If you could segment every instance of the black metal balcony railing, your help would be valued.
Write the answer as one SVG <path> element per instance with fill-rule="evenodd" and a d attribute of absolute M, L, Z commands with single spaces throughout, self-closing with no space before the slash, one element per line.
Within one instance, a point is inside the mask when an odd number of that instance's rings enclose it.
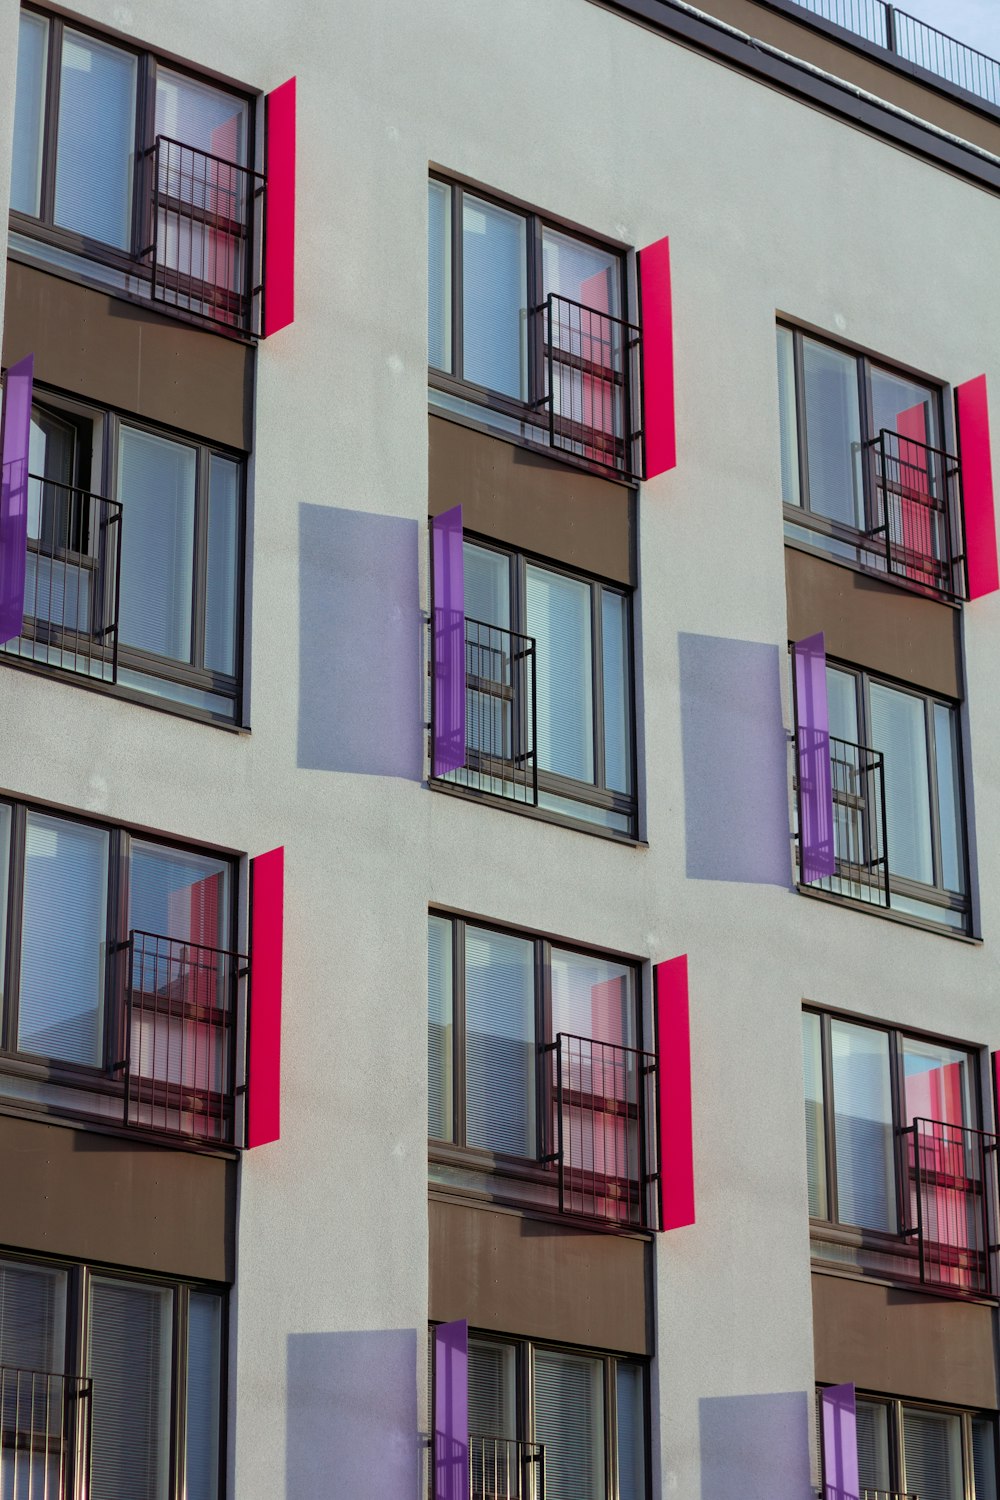
<path fill-rule="evenodd" d="M 885 0 L 795 0 L 801 7 L 892 53 L 897 60 L 936 76 L 978 99 L 1000 106 L 1000 62 L 939 30 Z"/>
<path fill-rule="evenodd" d="M 259 336 L 262 326 L 262 261 L 265 178 L 254 171 L 160 134 L 146 154 L 149 188 L 149 243 L 140 255 L 150 263 L 153 300 L 246 335 Z"/>
<path fill-rule="evenodd" d="M 549 445 L 625 475 L 640 476 L 642 471 L 641 399 L 641 332 L 637 326 L 553 293 L 540 310 L 544 334 L 544 405 L 549 415 Z"/>
<path fill-rule="evenodd" d="M 545 1452 L 543 1444 L 477 1434 L 469 1435 L 470 1500 L 544 1500 L 545 1490 L 544 1466 Z"/>
<path fill-rule="evenodd" d="M 538 761 L 536 743 L 536 650 L 535 639 L 467 617 L 465 626 L 466 688 L 466 764 L 446 778 L 467 787 L 526 805 L 538 805 Z"/>
<path fill-rule="evenodd" d="M 861 1500 L 918 1500 L 917 1496 L 913 1494 L 877 1489 L 866 1488 L 862 1487 L 861 1492 Z"/>
<path fill-rule="evenodd" d="M 918 1248 L 921 1282 L 963 1296 L 998 1296 L 997 1269 L 998 1194 L 997 1179 L 997 1138 L 982 1131 L 917 1117 L 902 1133 L 904 1235 L 914 1237 Z"/>
<path fill-rule="evenodd" d="M 966 597 L 964 553 L 959 537 L 961 521 L 959 460 L 946 452 L 884 428 L 867 446 L 867 471 L 870 512 L 868 535 L 879 544 L 886 571 L 918 588 L 954 601 Z"/>
<path fill-rule="evenodd" d="M 0 1365 L 0 1497 L 19 1500 L 84 1500 L 88 1490 L 92 1413 L 92 1383 L 90 1379 Z"/>
<path fill-rule="evenodd" d="M 810 882 L 816 887 L 866 904 L 888 907 L 890 903 L 890 884 L 887 845 L 887 828 L 883 754 L 867 747 L 830 736 L 830 748 L 835 874 Z M 801 804 L 798 811 L 798 827 L 804 825 Z M 801 799 L 802 789 L 796 781 L 797 794 Z"/>
<path fill-rule="evenodd" d="M 122 505 L 71 486 L 37 476 L 28 476 L 28 537 L 25 582 L 24 623 L 20 636 L 4 644 L 6 653 L 111 683 L 117 680 L 119 584 L 122 540 Z"/>
<path fill-rule="evenodd" d="M 123 1058 L 114 1071 L 124 1074 L 124 1123 L 128 1127 L 219 1145 L 239 1145 L 238 1107 L 244 1092 L 238 1080 L 237 1040 L 241 984 L 248 971 L 247 960 L 239 954 L 165 936 L 133 930 L 122 953 L 125 987 Z"/>
<path fill-rule="evenodd" d="M 655 1228 L 657 1216 L 655 1129 L 655 1054 L 562 1032 L 542 1051 L 552 1056 L 547 1082 L 551 1093 L 553 1151 L 543 1159 L 558 1166 L 559 1211 L 636 1228 Z"/>

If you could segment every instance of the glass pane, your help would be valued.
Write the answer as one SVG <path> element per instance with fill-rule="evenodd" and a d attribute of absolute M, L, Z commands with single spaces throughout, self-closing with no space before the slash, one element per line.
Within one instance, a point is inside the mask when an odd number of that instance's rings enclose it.
<path fill-rule="evenodd" d="M 428 1134 L 432 1139 L 453 1140 L 453 1100 L 454 1092 L 453 1069 L 454 1046 L 453 1033 L 453 967 L 452 922 L 433 915 L 429 919 L 428 948 Z"/>
<path fill-rule="evenodd" d="M 588 583 L 531 566 L 526 569 L 527 597 L 527 634 L 536 638 L 537 748 L 540 768 L 590 783 L 594 781 L 593 730 L 593 673 L 591 607 L 591 589 Z"/>
<path fill-rule="evenodd" d="M 785 504 L 801 506 L 794 369 L 794 337 L 790 329 L 778 327 L 777 335 L 780 451 L 782 495 Z"/>
<path fill-rule="evenodd" d="M 543 229 L 543 274 L 544 296 L 553 293 L 613 317 L 620 317 L 620 258 L 615 252 L 587 244 L 568 235 L 551 229 Z"/>
<path fill-rule="evenodd" d="M 526 358 L 527 287 L 526 282 L 526 223 L 523 217 L 468 195 L 463 196 L 463 373 L 466 380 L 519 400 L 527 399 Z"/>
<path fill-rule="evenodd" d="M 124 644 L 180 661 L 191 660 L 196 462 L 196 450 L 133 428 L 123 427 L 120 433 L 118 495 L 123 507 L 120 613 L 121 636 Z"/>
<path fill-rule="evenodd" d="M 828 667 L 827 676 L 830 733 L 834 736 L 853 744 L 859 743 L 857 704 L 857 681 L 854 674 Z"/>
<path fill-rule="evenodd" d="M 516 1349 L 512 1345 L 469 1339 L 469 1433 L 498 1437 L 514 1438 L 517 1432 L 516 1377 Z"/>
<path fill-rule="evenodd" d="M 892 1232 L 896 1229 L 895 1176 L 893 1152 L 893 1132 L 888 1033 L 834 1019 L 831 1024 L 831 1039 L 839 1222 Z"/>
<path fill-rule="evenodd" d="M 862 488 L 860 407 L 856 358 L 808 339 L 803 339 L 809 494 L 810 510 L 854 528 L 865 526 Z"/>
<path fill-rule="evenodd" d="M 10 209 L 34 216 L 40 215 L 43 130 L 46 93 L 46 71 L 49 23 L 45 18 L 22 10 L 20 15 L 16 83 L 13 156 Z"/>
<path fill-rule="evenodd" d="M 64 34 L 61 63 L 55 197 L 55 222 L 90 239 L 125 250 L 131 245 L 132 197 L 137 64 L 134 56 L 89 37 L 67 30 Z"/>
<path fill-rule="evenodd" d="M 829 1218 L 826 1171 L 825 1106 L 822 1065 L 821 1021 L 819 1016 L 805 1011 L 802 1016 L 808 1187 L 810 1217 Z"/>
<path fill-rule="evenodd" d="M 247 119 L 247 104 L 233 95 L 158 66 L 156 79 L 155 134 L 165 136 L 201 151 L 239 165 L 246 165 Z"/>
<path fill-rule="evenodd" d="M 997 1500 L 996 1473 L 996 1438 L 994 1422 L 990 1419 L 973 1417 L 972 1422 L 972 1441 L 975 1490 L 975 1500 Z"/>
<path fill-rule="evenodd" d="M 963 892 L 965 888 L 964 870 L 965 866 L 964 833 L 962 822 L 959 763 L 957 736 L 957 717 L 954 710 L 943 704 L 935 704 L 933 709 L 942 868 L 940 875 L 941 882 L 948 891 Z"/>
<path fill-rule="evenodd" d="M 604 1445 L 603 1365 L 601 1361 L 539 1348 L 534 1355 L 534 1432 L 536 1441 L 546 1444 L 545 1479 L 546 1500 L 603 1500 L 606 1495 Z"/>
<path fill-rule="evenodd" d="M 130 928 L 209 948 L 228 948 L 230 944 L 229 866 L 224 860 L 134 840 L 131 845 L 128 923 Z"/>
<path fill-rule="evenodd" d="M 602 589 L 602 635 L 603 667 L 605 786 L 612 790 L 627 793 L 631 790 L 631 720 L 629 699 L 628 604 L 624 596 L 607 589 Z"/>
<path fill-rule="evenodd" d="M 94 1277 L 90 1290 L 89 1333 L 89 1369 L 93 1379 L 92 1479 L 90 1494 L 96 1500 L 166 1500 L 169 1474 L 170 1392 L 172 1293 L 162 1289 Z"/>
<path fill-rule="evenodd" d="M 521 1157 L 536 1156 L 534 950 L 532 941 L 467 926 L 465 934 L 466 967 L 467 1144 Z"/>
<path fill-rule="evenodd" d="M 551 953 L 551 999 L 553 1036 L 560 1032 L 626 1047 L 635 1047 L 635 973 L 628 965 L 576 952 L 552 948 Z"/>
<path fill-rule="evenodd" d="M 109 843 L 107 831 L 29 811 L 27 815 L 18 1023 L 18 1049 L 43 1056 L 94 1067 L 102 1064 Z"/>
<path fill-rule="evenodd" d="M 972 1070 L 973 1062 L 968 1053 L 932 1041 L 904 1038 L 902 1044 L 905 1096 L 905 1124 L 909 1125 L 915 1117 L 954 1125 L 975 1127 L 978 1122 L 973 1107 Z"/>
<path fill-rule="evenodd" d="M 871 393 L 873 416 L 873 435 L 877 436 L 882 428 L 934 447 L 940 447 L 938 415 L 938 392 L 932 387 L 920 384 L 899 375 L 873 367 L 871 371 Z"/>
<path fill-rule="evenodd" d="M 888 1408 L 880 1403 L 858 1401 L 856 1405 L 858 1458 L 860 1488 L 890 1489 L 890 1476 Z"/>
<path fill-rule="evenodd" d="M 906 1491 L 918 1495 L 920 1500 L 964 1500 L 960 1416 L 904 1407 L 903 1422 Z"/>
<path fill-rule="evenodd" d="M 0 1262 L 0 1492 L 5 1500 L 45 1500 L 65 1494 L 60 1479 L 69 1452 L 59 1438 L 65 1429 L 66 1414 L 74 1411 L 62 1372 L 65 1368 L 66 1273 L 10 1262 Z"/>
<path fill-rule="evenodd" d="M 66 1276 L 64 1272 L 0 1260 L 0 1367 L 58 1373 L 64 1369 L 64 1343 L 66 1316 Z"/>
<path fill-rule="evenodd" d="M 634 1362 L 617 1361 L 617 1428 L 618 1492 L 619 1500 L 645 1500 L 646 1493 L 645 1472 L 646 1450 L 644 1390 L 644 1372 L 642 1366 Z"/>
<path fill-rule="evenodd" d="M 219 1488 L 222 1309 L 221 1298 L 209 1294 L 192 1292 L 189 1301 L 188 1332 L 186 1460 L 185 1465 L 186 1487 L 185 1500 L 218 1500 Z"/>
<path fill-rule="evenodd" d="M 924 701 L 881 684 L 871 683 L 870 695 L 872 748 L 883 753 L 889 865 L 892 873 L 930 884 L 934 881 L 928 761 Z"/>
<path fill-rule="evenodd" d="M 465 605 L 467 617 L 504 629 L 510 629 L 510 559 L 508 555 L 469 543 L 463 545 L 464 569 Z"/>
<path fill-rule="evenodd" d="M 429 184 L 428 218 L 428 361 L 430 366 L 450 373 L 452 368 L 452 330 L 451 307 L 452 290 L 451 239 L 452 190 L 444 184 L 431 180 Z"/>
<path fill-rule="evenodd" d="M 209 467 L 209 505 L 207 559 L 207 589 L 205 635 L 205 667 L 233 677 L 236 671 L 237 569 L 239 550 L 238 522 L 240 467 L 234 461 L 212 454 Z"/>

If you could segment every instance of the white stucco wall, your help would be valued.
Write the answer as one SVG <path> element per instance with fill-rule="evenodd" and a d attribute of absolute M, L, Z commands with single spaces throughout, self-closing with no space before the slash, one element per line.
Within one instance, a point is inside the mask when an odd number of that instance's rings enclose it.
<path fill-rule="evenodd" d="M 404 1496 L 418 1459 L 405 1423 L 423 1374 L 427 1305 L 426 1119 L 426 907 L 434 902 L 653 959 L 690 953 L 698 1224 L 657 1242 L 658 1444 L 663 1496 L 697 1500 L 805 1500 L 809 1487 L 806 1407 L 813 1369 L 799 1018 L 803 998 L 995 1046 L 1000 896 L 1000 703 L 994 687 L 1000 595 L 966 610 L 969 717 L 984 946 L 967 945 L 798 897 L 781 886 L 689 879 L 679 688 L 681 633 L 756 642 L 783 664 L 786 632 L 774 342 L 777 309 L 955 383 L 985 370 L 1000 392 L 1000 201 L 776 92 L 580 0 L 378 0 L 372 5 L 262 0 L 79 0 L 82 14 L 265 90 L 297 74 L 299 106 L 297 323 L 259 349 L 254 482 L 251 735 L 236 736 L 12 670 L 0 670 L 0 788 L 255 853 L 284 842 L 287 880 L 282 1142 L 244 1158 L 240 1210 L 232 1492 L 240 1500 Z M 334 507 L 416 522 L 426 605 L 426 172 L 430 160 L 638 247 L 669 233 L 673 256 L 679 468 L 642 488 L 640 526 L 647 848 L 629 848 L 432 793 L 412 779 L 299 768 L 298 743 L 316 685 L 300 680 L 300 506 Z M 0 7 L 0 222 L 5 222 L 14 81 L 15 0 Z M 329 654 L 357 652 L 359 638 L 328 640 Z"/>

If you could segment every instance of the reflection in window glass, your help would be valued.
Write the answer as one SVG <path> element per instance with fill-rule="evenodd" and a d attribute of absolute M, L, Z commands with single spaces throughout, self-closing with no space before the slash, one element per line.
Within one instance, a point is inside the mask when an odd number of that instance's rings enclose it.
<path fill-rule="evenodd" d="M 777 331 L 780 448 L 782 495 L 785 504 L 801 506 L 801 497 L 798 458 L 798 447 L 794 367 L 794 340 L 791 330 L 779 325 Z"/>
<path fill-rule="evenodd" d="M 63 39 L 59 92 L 58 144 L 55 191 L 55 223 L 90 239 L 124 250 L 130 247 L 131 231 L 137 61 L 133 55 L 100 41 L 66 29 Z"/>
<path fill-rule="evenodd" d="M 871 683 L 870 695 L 872 748 L 885 755 L 885 795 L 889 860 L 892 873 L 929 884 L 934 882 L 930 795 L 924 701 L 913 696 L 894 690 L 882 684 Z"/>
<path fill-rule="evenodd" d="M 231 460 L 212 454 L 209 467 L 209 503 L 207 561 L 207 589 L 205 635 L 205 667 L 231 676 L 236 674 L 236 648 L 237 562 L 239 554 L 239 466 Z"/>
<path fill-rule="evenodd" d="M 545 1444 L 546 1456 L 545 1478 L 546 1500 L 605 1500 L 603 1368 L 600 1361 L 552 1350 L 535 1351 L 534 1423 L 536 1440 Z"/>
<path fill-rule="evenodd" d="M 940 877 L 945 889 L 962 893 L 965 888 L 964 870 L 965 866 L 957 737 L 957 717 L 953 709 L 943 704 L 935 704 L 933 709 L 942 867 Z"/>
<path fill-rule="evenodd" d="M 994 1422 L 988 1419 L 973 1417 L 972 1422 L 972 1442 L 975 1491 L 975 1500 L 997 1500 L 995 1436 Z"/>
<path fill-rule="evenodd" d="M 861 430 L 857 362 L 855 357 L 805 338 L 803 344 L 808 469 L 810 509 L 830 519 L 852 527 L 864 527 L 864 510 L 861 483 Z"/>
<path fill-rule="evenodd" d="M 527 633 L 536 639 L 537 744 L 540 768 L 582 781 L 594 782 L 591 588 L 584 582 L 529 565 L 526 571 L 527 605 Z"/>
<path fill-rule="evenodd" d="M 156 77 L 155 132 L 211 155 L 239 165 L 246 165 L 247 107 L 244 101 L 192 78 L 158 67 Z"/>
<path fill-rule="evenodd" d="M 465 603 L 467 617 L 503 629 L 510 629 L 510 563 L 508 555 L 466 542 L 463 548 Z"/>
<path fill-rule="evenodd" d="M 229 948 L 229 916 L 228 865 L 219 859 L 132 840 L 130 864 L 129 926 L 141 931 L 212 948 Z"/>
<path fill-rule="evenodd" d="M 883 428 L 934 447 L 940 446 L 937 419 L 937 393 L 933 388 L 918 384 L 904 377 L 882 369 L 871 368 L 871 392 L 873 419 L 873 436 L 877 437 Z"/>
<path fill-rule="evenodd" d="M 429 183 L 428 214 L 428 361 L 431 367 L 450 372 L 452 341 L 451 310 L 451 238 L 452 191 L 445 185 L 431 179 Z"/>
<path fill-rule="evenodd" d="M 905 1124 L 909 1125 L 915 1117 L 960 1126 L 975 1126 L 976 1120 L 973 1112 L 969 1054 L 936 1042 L 907 1038 L 902 1042 L 905 1091 Z"/>
<path fill-rule="evenodd" d="M 602 589 L 602 619 L 605 785 L 612 790 L 628 793 L 631 789 L 631 766 L 630 762 L 631 730 L 629 708 L 629 651 L 626 598 L 608 589 Z"/>
<path fill-rule="evenodd" d="M 105 830 L 29 811 L 27 815 L 18 1022 L 18 1050 L 94 1068 L 103 1061 L 104 982 L 106 943 L 109 836 Z"/>
<path fill-rule="evenodd" d="M 553 293 L 613 317 L 620 317 L 619 272 L 619 257 L 612 252 L 587 244 L 564 233 L 545 228 L 542 245 L 544 294 Z"/>
<path fill-rule="evenodd" d="M 636 1363 L 620 1360 L 617 1365 L 617 1424 L 618 1492 L 619 1500 L 643 1500 L 646 1494 L 645 1463 L 644 1383 L 642 1367 Z"/>
<path fill-rule="evenodd" d="M 500 1438 L 513 1438 L 517 1431 L 516 1370 L 516 1349 L 511 1345 L 482 1340 L 469 1339 L 469 1433 Z M 476 1494 L 485 1493 L 477 1489 Z"/>
<path fill-rule="evenodd" d="M 185 1480 L 185 1500 L 217 1500 L 219 1489 L 222 1305 L 220 1297 L 192 1291 L 189 1301 L 188 1336 Z"/>
<path fill-rule="evenodd" d="M 64 1367 L 64 1346 L 66 1311 L 66 1276 L 64 1272 L 0 1260 L 0 1368 L 60 1372 Z"/>
<path fill-rule="evenodd" d="M 4 1000 L 4 977 L 6 970 L 6 944 L 8 887 L 10 856 L 11 810 L 8 806 L 0 804 L 0 1017 Z"/>
<path fill-rule="evenodd" d="M 856 680 L 853 674 L 828 667 L 827 677 L 830 734 L 854 745 L 859 742 Z"/>
<path fill-rule="evenodd" d="M 46 71 L 49 23 L 41 16 L 22 10 L 20 14 L 16 84 L 16 96 L 10 208 L 35 217 L 40 214 L 43 130 L 46 95 Z"/>
<path fill-rule="evenodd" d="M 428 1134 L 433 1139 L 452 1140 L 454 1134 L 453 1111 L 454 1086 L 453 1079 L 453 971 L 452 924 L 449 920 L 432 915 L 429 919 L 428 950 Z"/>
<path fill-rule="evenodd" d="M 191 660 L 196 460 L 195 449 L 124 425 L 120 435 L 118 495 L 128 519 L 122 530 L 120 629 L 123 643 L 184 663 Z"/>
<path fill-rule="evenodd" d="M 905 1461 L 905 1489 L 923 1500 L 964 1500 L 961 1430 L 959 1415 L 905 1407 L 903 1411 L 903 1430 Z"/>
<path fill-rule="evenodd" d="M 521 1157 L 536 1156 L 535 1099 L 535 1024 L 533 946 L 532 941 L 468 926 L 465 930 L 466 994 L 467 1144 Z"/>
<path fill-rule="evenodd" d="M 806 1011 L 803 1015 L 803 1062 L 804 1068 L 809 1212 L 811 1217 L 824 1218 L 829 1216 L 826 1174 L 825 1129 L 825 1102 L 824 1097 L 820 1016 Z"/>
<path fill-rule="evenodd" d="M 631 1048 L 637 1045 L 635 1037 L 635 1000 L 633 990 L 634 972 L 626 965 L 582 953 L 552 948 L 551 953 L 551 1024 L 553 1036 L 560 1032 Z"/>
<path fill-rule="evenodd" d="M 516 399 L 526 399 L 526 326 L 527 314 L 526 223 L 522 216 L 464 194 L 462 234 L 463 254 L 463 351 L 464 379 Z"/>
<path fill-rule="evenodd" d="M 831 1039 L 839 1221 L 857 1226 L 894 1232 L 896 1224 L 893 1130 L 888 1034 L 835 1019 L 831 1023 Z"/>
<path fill-rule="evenodd" d="M 890 1486 L 890 1466 L 888 1409 L 884 1404 L 859 1400 L 856 1405 L 859 1478 L 861 1491 L 867 1488 L 888 1490 Z"/>
<path fill-rule="evenodd" d="M 170 1469 L 170 1390 L 172 1295 L 168 1290 L 95 1277 L 90 1288 L 88 1351 L 93 1384 L 92 1472 L 91 1489 L 93 1500 L 166 1500 Z"/>

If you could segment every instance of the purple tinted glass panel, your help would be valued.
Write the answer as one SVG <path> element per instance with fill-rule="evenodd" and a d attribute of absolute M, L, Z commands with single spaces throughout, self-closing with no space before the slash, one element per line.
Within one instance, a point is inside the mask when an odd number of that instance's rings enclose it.
<path fill-rule="evenodd" d="M 28 473 L 33 371 L 33 356 L 29 355 L 7 370 L 4 394 L 2 464 L 0 475 L 0 643 L 16 638 L 22 631 L 25 583 L 27 535 Z"/>
<path fill-rule="evenodd" d="M 462 510 L 460 505 L 432 519 L 432 575 L 434 672 L 433 677 L 433 774 L 438 777 L 463 766 L 466 758 L 465 614 Z"/>
<path fill-rule="evenodd" d="M 796 721 L 798 752 L 800 879 L 806 884 L 835 874 L 835 857 L 833 833 L 833 806 L 824 635 L 820 633 L 795 643 L 794 650 Z"/>
<path fill-rule="evenodd" d="M 852 1383 L 827 1388 L 821 1391 L 822 1434 L 823 1452 L 824 1500 L 856 1500 L 860 1493 L 855 1396 L 855 1388 Z"/>
<path fill-rule="evenodd" d="M 463 1320 L 439 1325 L 434 1332 L 434 1431 L 435 1455 L 435 1500 L 468 1500 L 470 1489 L 468 1423 L 468 1322 Z"/>

